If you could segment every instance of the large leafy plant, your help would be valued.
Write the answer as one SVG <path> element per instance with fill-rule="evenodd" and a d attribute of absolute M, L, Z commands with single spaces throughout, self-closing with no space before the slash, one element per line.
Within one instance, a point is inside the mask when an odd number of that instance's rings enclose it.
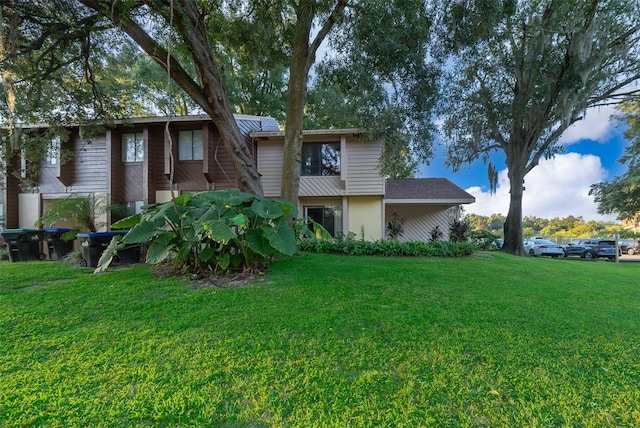
<path fill-rule="evenodd" d="M 182 194 L 170 202 L 147 206 L 144 212 L 124 219 L 112 225 L 113 229 L 130 229 L 122 236 L 116 235 L 101 257 L 96 272 L 107 268 L 118 250 L 131 246 L 149 244 L 145 262 L 152 264 L 170 260 L 182 272 L 206 274 L 215 274 L 252 269 L 262 266 L 271 257 L 277 255 L 292 255 L 296 248 L 295 235 L 288 218 L 296 216 L 296 207 L 288 201 L 267 199 L 235 189 Z"/>

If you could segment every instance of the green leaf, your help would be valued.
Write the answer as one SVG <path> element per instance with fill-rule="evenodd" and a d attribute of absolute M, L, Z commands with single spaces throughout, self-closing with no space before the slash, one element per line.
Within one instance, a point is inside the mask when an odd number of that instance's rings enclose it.
<path fill-rule="evenodd" d="M 149 242 L 153 237 L 155 233 L 156 229 L 154 223 L 150 221 L 144 221 L 139 223 L 130 230 L 126 234 L 123 239 L 125 243 L 129 244 L 133 244 L 144 243 Z"/>
<path fill-rule="evenodd" d="M 215 254 L 215 249 L 209 246 L 208 246 L 204 248 L 200 254 L 200 257 L 201 261 L 206 262 L 210 260 Z"/>
<path fill-rule="evenodd" d="M 146 263 L 151 264 L 156 264 L 161 262 L 165 260 L 171 254 L 171 250 L 169 244 L 171 237 L 169 234 L 165 234 L 156 238 L 149 247 L 146 258 Z"/>
<path fill-rule="evenodd" d="M 187 192 L 181 194 L 174 199 L 175 203 L 175 204 L 183 206 L 190 202 L 194 197 L 195 196 L 191 193 Z M 171 204 L 174 202 L 167 202 L 167 204 Z"/>
<path fill-rule="evenodd" d="M 280 206 L 277 202 L 265 200 L 255 200 L 251 207 L 254 212 L 260 217 L 264 219 L 272 219 L 283 216 L 284 214 Z"/>
<path fill-rule="evenodd" d="M 231 259 L 229 253 L 224 253 L 219 256 L 218 260 L 218 264 L 219 266 L 223 271 L 227 269 L 230 264 Z"/>
<path fill-rule="evenodd" d="M 135 214 L 135 215 L 125 218 L 114 223 L 111 226 L 112 229 L 129 229 L 133 227 L 138 224 L 141 220 L 141 214 Z"/>
<path fill-rule="evenodd" d="M 246 215 L 242 214 L 237 214 L 231 221 L 231 223 L 236 226 L 242 227 L 246 225 L 248 221 L 248 219 Z"/>
<path fill-rule="evenodd" d="M 262 229 L 248 229 L 245 233 L 245 238 L 248 245 L 251 250 L 256 253 L 262 255 L 260 256 L 266 257 L 274 253 L 275 250 L 266 237 Z"/>
<path fill-rule="evenodd" d="M 111 240 L 108 246 L 104 250 L 99 260 L 96 268 L 93 273 L 97 273 L 104 272 L 109 267 L 114 257 L 117 253 L 118 249 L 121 249 L 125 246 L 121 239 L 122 237 L 116 234 Z"/>
<path fill-rule="evenodd" d="M 270 244 L 279 252 L 286 255 L 293 255 L 296 249 L 295 234 L 284 217 L 281 217 L 273 221 L 273 226 L 264 224 L 259 228 L 263 231 L 264 236 L 268 239 Z"/>
<path fill-rule="evenodd" d="M 202 225 L 203 227 L 209 237 L 215 241 L 220 242 L 226 244 L 230 240 L 237 236 L 235 232 L 222 220 L 215 220 L 217 221 L 208 222 Z"/>

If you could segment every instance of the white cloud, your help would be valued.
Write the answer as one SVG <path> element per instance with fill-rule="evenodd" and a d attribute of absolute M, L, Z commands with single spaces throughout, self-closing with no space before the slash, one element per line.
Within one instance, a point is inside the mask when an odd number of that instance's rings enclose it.
<path fill-rule="evenodd" d="M 593 108 L 588 110 L 583 120 L 576 122 L 563 133 L 559 141 L 560 144 L 567 145 L 575 143 L 583 139 L 588 139 L 600 142 L 606 142 L 613 130 L 613 124 L 611 121 L 611 117 L 616 111 L 614 106 L 603 106 Z"/>
<path fill-rule="evenodd" d="M 602 166 L 600 158 L 594 155 L 586 154 L 569 153 L 562 155 L 558 155 L 552 159 L 541 161 L 525 178 L 525 190 L 523 198 L 523 216 L 533 216 L 549 219 L 557 217 L 562 218 L 572 215 L 577 217 L 581 216 L 586 220 L 614 221 L 616 216 L 602 216 L 597 213 L 597 206 L 589 192 L 591 184 L 603 181 L 607 176 L 607 171 Z M 467 212 L 488 216 L 492 214 L 500 214 L 507 215 L 509 204 L 509 183 L 506 169 L 499 172 L 498 186 L 495 193 L 491 194 L 479 187 L 472 187 L 465 190 L 476 198 L 476 202 L 465 207 Z"/>

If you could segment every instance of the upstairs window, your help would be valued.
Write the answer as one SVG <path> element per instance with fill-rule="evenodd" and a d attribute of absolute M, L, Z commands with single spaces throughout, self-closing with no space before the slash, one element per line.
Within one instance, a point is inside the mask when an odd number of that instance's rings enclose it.
<path fill-rule="evenodd" d="M 137 133 L 126 133 L 122 134 L 122 162 L 142 162 L 144 158 L 144 148 L 143 135 L 142 131 Z"/>
<path fill-rule="evenodd" d="M 332 143 L 309 142 L 304 142 L 302 151 L 301 176 L 333 176 L 340 175 L 340 143 L 336 142 Z"/>
<path fill-rule="evenodd" d="M 178 134 L 178 160 L 203 160 L 203 130 L 190 130 L 188 131 L 180 131 Z"/>
<path fill-rule="evenodd" d="M 58 163 L 60 154 L 60 137 L 53 137 L 48 143 L 46 148 L 46 152 L 43 159 L 41 163 L 45 165 L 55 165 Z"/>

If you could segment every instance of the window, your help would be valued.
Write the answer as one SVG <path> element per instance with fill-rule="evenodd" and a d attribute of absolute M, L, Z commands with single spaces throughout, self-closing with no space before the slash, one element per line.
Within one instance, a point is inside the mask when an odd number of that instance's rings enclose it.
<path fill-rule="evenodd" d="M 189 131 L 180 131 L 178 135 L 179 152 L 178 157 L 179 160 L 203 160 L 203 130 L 191 130 Z"/>
<path fill-rule="evenodd" d="M 54 137 L 48 142 L 45 155 L 42 161 L 43 164 L 48 165 L 57 165 L 60 153 L 60 137 Z"/>
<path fill-rule="evenodd" d="M 130 216 L 142 213 L 142 208 L 144 204 L 143 201 L 128 201 L 123 203 L 126 209 L 127 215 Z"/>
<path fill-rule="evenodd" d="M 303 143 L 301 173 L 302 176 L 334 176 L 340 174 L 340 143 L 316 143 L 318 142 L 308 143 Z"/>
<path fill-rule="evenodd" d="M 122 134 L 122 162 L 142 162 L 144 157 L 144 150 L 143 133 L 139 132 L 140 133 L 126 133 Z"/>
<path fill-rule="evenodd" d="M 322 226 L 334 237 L 336 237 L 342 233 L 342 211 L 341 207 L 335 206 L 328 206 L 314 207 L 310 206 L 308 207 L 304 207 L 305 216 L 310 218 Z"/>

